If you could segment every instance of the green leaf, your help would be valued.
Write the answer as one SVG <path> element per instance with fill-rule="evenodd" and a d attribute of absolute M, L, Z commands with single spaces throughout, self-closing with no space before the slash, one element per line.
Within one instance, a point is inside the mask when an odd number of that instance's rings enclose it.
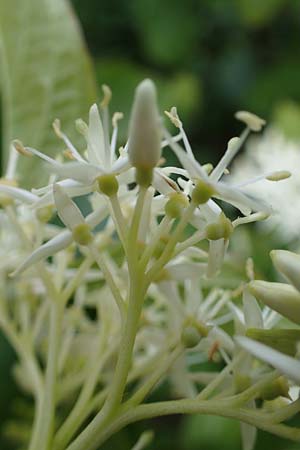
<path fill-rule="evenodd" d="M 87 114 L 89 104 L 96 99 L 96 85 L 90 60 L 84 44 L 80 28 L 68 1 L 62 0 L 0 0 L 0 65 L 1 93 L 3 106 L 2 121 L 2 146 L 4 165 L 7 158 L 10 140 L 18 138 L 26 145 L 35 147 L 48 154 L 55 155 L 63 148 L 52 130 L 51 124 L 56 117 L 61 119 L 63 129 L 71 139 L 75 136 L 74 120 Z M 40 183 L 47 179 L 47 170 L 41 170 L 40 162 L 33 158 L 22 158 L 20 164 L 20 181 L 28 185 L 27 179 L 30 172 L 30 186 L 33 182 Z"/>

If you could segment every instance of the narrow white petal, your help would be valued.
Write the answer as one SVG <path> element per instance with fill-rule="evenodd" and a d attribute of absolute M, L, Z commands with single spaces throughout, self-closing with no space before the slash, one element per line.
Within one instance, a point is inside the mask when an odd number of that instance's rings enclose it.
<path fill-rule="evenodd" d="M 104 132 L 98 108 L 95 103 L 90 109 L 89 114 L 89 126 L 87 140 L 88 138 L 88 157 L 89 161 L 93 164 L 103 166 L 101 167 L 106 167 L 109 162 L 106 157 L 105 150 Z"/>
<path fill-rule="evenodd" d="M 89 185 L 85 185 L 76 181 L 72 180 L 64 180 L 56 183 L 63 187 L 65 191 L 69 197 L 77 197 L 81 196 L 86 195 L 94 191 L 93 184 Z M 54 203 L 53 192 L 53 185 L 49 185 L 49 188 L 41 198 L 37 197 L 37 202 L 33 205 L 36 209 L 44 206 L 50 205 Z"/>
<path fill-rule="evenodd" d="M 38 197 L 32 193 L 26 190 L 19 188 L 2 184 L 0 184 L 0 193 L 2 193 L 22 202 L 26 203 L 31 204 L 37 201 Z"/>
<path fill-rule="evenodd" d="M 299 384 L 300 384 L 300 361 L 293 358 L 284 354 L 265 345 L 250 339 L 243 336 L 239 336 L 235 338 L 239 345 L 254 356 L 275 368 L 292 380 Z"/>
<path fill-rule="evenodd" d="M 226 248 L 225 240 L 224 239 L 220 239 L 218 240 L 209 242 L 209 251 L 207 271 L 207 275 L 208 277 L 212 277 L 217 274 L 221 267 L 223 262 Z"/>
<path fill-rule="evenodd" d="M 112 165 L 110 172 L 113 173 L 118 174 L 116 173 L 122 172 L 130 168 L 131 166 L 129 160 L 128 155 L 124 155 L 126 156 L 120 156 Z"/>
<path fill-rule="evenodd" d="M 217 192 L 214 196 L 226 202 L 231 204 L 240 210 L 243 214 L 247 216 L 253 211 L 259 211 L 270 212 L 270 208 L 266 204 L 259 200 L 253 198 L 248 195 L 247 194 L 229 186 L 223 183 L 219 182 L 219 183 L 215 185 Z"/>
<path fill-rule="evenodd" d="M 27 269 L 34 264 L 35 264 L 44 259 L 45 259 L 70 245 L 73 240 L 71 232 L 68 230 L 66 230 L 61 233 L 47 242 L 35 250 L 10 276 L 14 276 L 18 275 Z"/>
<path fill-rule="evenodd" d="M 184 281 L 188 279 L 198 278 L 198 279 L 202 277 L 205 273 L 207 268 L 207 264 L 203 263 L 177 263 L 179 264 L 166 265 L 166 269 L 170 278 L 179 281 Z"/>
<path fill-rule="evenodd" d="M 57 162 L 55 166 L 51 166 L 50 170 L 58 175 L 62 178 L 69 178 L 86 184 L 90 184 L 94 181 L 96 177 L 104 173 L 101 168 L 91 164 L 78 162 L 72 162 L 68 163 L 61 164 Z"/>
<path fill-rule="evenodd" d="M 63 223 L 71 230 L 76 226 L 85 222 L 84 218 L 81 212 L 77 206 L 70 198 L 66 193 L 62 187 L 57 184 L 53 184 L 53 191 L 54 199 L 58 214 Z"/>
<path fill-rule="evenodd" d="M 253 295 L 251 295 L 247 288 L 245 288 L 243 294 L 243 305 L 245 321 L 247 328 L 264 328 L 262 313 L 257 301 Z"/>

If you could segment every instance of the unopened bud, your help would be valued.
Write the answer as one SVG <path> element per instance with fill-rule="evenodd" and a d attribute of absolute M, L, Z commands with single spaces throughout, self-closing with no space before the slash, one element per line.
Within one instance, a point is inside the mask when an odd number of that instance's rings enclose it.
<path fill-rule="evenodd" d="M 289 398 L 289 386 L 287 381 L 282 375 L 275 380 L 272 381 L 266 386 L 261 390 L 260 397 L 264 400 L 273 400 L 279 397 L 282 397 Z"/>
<path fill-rule="evenodd" d="M 146 170 L 153 169 L 157 164 L 161 156 L 161 130 L 159 120 L 159 115 L 157 105 L 155 84 L 150 79 L 146 79 L 139 84 L 136 90 L 131 114 L 129 132 L 129 137 L 128 152 L 130 161 L 132 165 L 140 170 Z"/>
<path fill-rule="evenodd" d="M 293 284 L 298 291 L 300 291 L 300 255 L 294 253 L 286 250 L 274 250 L 270 253 L 273 263 L 277 270 L 283 274 L 289 282 Z"/>
<path fill-rule="evenodd" d="M 87 245 L 91 242 L 93 237 L 89 226 L 87 223 L 83 223 L 77 225 L 73 228 L 72 233 L 74 241 L 81 245 Z"/>
<path fill-rule="evenodd" d="M 171 218 L 179 218 L 181 215 L 183 211 L 188 205 L 188 200 L 186 196 L 184 194 L 180 193 L 172 193 L 169 198 L 165 206 L 165 211 L 167 215 Z"/>
<path fill-rule="evenodd" d="M 76 120 L 75 123 L 76 128 L 79 133 L 84 136 L 87 136 L 88 132 L 88 125 L 80 118 Z"/>
<path fill-rule="evenodd" d="M 268 282 L 257 280 L 249 283 L 248 288 L 251 294 L 268 306 L 293 322 L 300 325 L 300 294 L 294 287 L 287 284 Z"/>
<path fill-rule="evenodd" d="M 226 217 L 224 213 L 221 213 L 218 222 L 213 223 L 208 225 L 205 230 L 207 239 L 212 240 L 216 240 L 223 239 L 228 240 L 233 231 L 233 226 L 230 220 Z"/>

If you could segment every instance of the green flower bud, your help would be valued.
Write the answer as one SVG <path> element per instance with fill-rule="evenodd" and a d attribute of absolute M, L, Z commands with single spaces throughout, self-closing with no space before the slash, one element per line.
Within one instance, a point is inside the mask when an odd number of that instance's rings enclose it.
<path fill-rule="evenodd" d="M 289 386 L 287 380 L 282 376 L 281 376 L 274 380 L 262 389 L 260 396 L 263 400 L 273 400 L 279 397 L 284 397 L 289 398 Z"/>
<path fill-rule="evenodd" d="M 215 189 L 210 184 L 203 180 L 198 180 L 192 192 L 192 193 L 191 197 L 193 202 L 197 205 L 204 204 L 215 194 Z"/>
<path fill-rule="evenodd" d="M 208 225 L 205 230 L 207 239 L 211 240 L 228 239 L 230 239 L 229 238 L 233 231 L 233 226 L 230 220 L 226 217 L 224 213 L 221 213 L 218 222 L 214 223 Z"/>
<path fill-rule="evenodd" d="M 300 294 L 294 287 L 287 284 L 268 282 L 257 280 L 249 283 L 248 288 L 251 294 L 268 306 L 293 322 L 300 325 Z"/>
<path fill-rule="evenodd" d="M 253 328 L 249 328 L 246 332 L 246 336 L 262 343 L 274 349 L 286 354 L 290 356 L 295 356 L 297 351 L 297 344 L 300 340 L 300 329 L 269 329 Z"/>
<path fill-rule="evenodd" d="M 165 206 L 165 210 L 166 214 L 167 215 L 171 218 L 179 218 L 182 214 L 183 210 L 188 206 L 188 200 L 186 196 L 184 194 L 180 193 L 174 193 L 172 194 L 171 194 Z"/>
<path fill-rule="evenodd" d="M 130 161 L 133 167 L 145 170 L 153 169 L 157 164 L 161 155 L 161 129 L 156 96 L 156 89 L 154 84 L 150 79 L 146 79 L 139 84 L 136 91 L 130 119 L 129 136 L 128 153 Z"/>
<path fill-rule="evenodd" d="M 92 241 L 93 237 L 91 230 L 88 224 L 84 223 L 75 226 L 72 231 L 73 238 L 78 244 L 83 245 L 87 245 Z"/>
<path fill-rule="evenodd" d="M 119 186 L 118 181 L 115 175 L 110 174 L 106 174 L 98 177 L 96 181 L 98 190 L 109 197 L 111 197 L 117 194 Z"/>
<path fill-rule="evenodd" d="M 49 222 L 49 221 L 53 215 L 53 206 L 51 205 L 43 207 L 37 209 L 36 214 L 37 217 L 40 222 L 45 223 Z"/>
<path fill-rule="evenodd" d="M 183 344 L 186 348 L 192 348 L 196 346 L 200 341 L 202 337 L 198 330 L 193 326 L 188 326 L 183 329 L 181 336 L 181 340 Z"/>
<path fill-rule="evenodd" d="M 297 290 L 300 291 L 300 256 L 292 252 L 284 250 L 273 250 L 270 254 L 274 265 L 275 265 L 276 269 L 284 275 L 290 283 L 294 285 Z"/>

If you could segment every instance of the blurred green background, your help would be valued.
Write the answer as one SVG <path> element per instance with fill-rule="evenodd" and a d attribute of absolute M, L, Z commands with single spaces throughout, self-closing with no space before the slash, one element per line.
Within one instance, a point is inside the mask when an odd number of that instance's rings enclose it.
<path fill-rule="evenodd" d="M 72 0 L 73 6 L 81 24 L 88 48 L 91 54 L 98 84 L 107 83 L 113 90 L 112 111 L 123 111 L 127 118 L 135 85 L 145 77 L 152 77 L 158 85 L 160 105 L 163 109 L 176 105 L 197 155 L 204 162 L 215 162 L 224 150 L 227 140 L 242 128 L 233 118 L 234 111 L 241 109 L 253 111 L 281 129 L 291 138 L 300 138 L 300 4 L 297 0 L 176 0 Z M 195 416 L 186 418 L 172 417 L 135 425 L 118 434 L 105 448 L 129 450 L 142 430 L 150 428 L 155 431 L 155 440 L 149 450 L 237 450 L 241 448 L 238 424 L 228 420 Z M 21 396 L 9 374 L 14 358 L 3 337 L 0 341 L 0 421 L 5 427 L 5 435 L 16 434 L 14 426 L 6 422 L 17 417 L 31 416 L 30 400 Z M 300 446 L 260 432 L 256 450 L 271 448 L 275 450 L 296 450 Z M 0 443 L 2 450 L 17 449 L 17 444 L 4 437 Z M 256 261 L 268 273 L 269 261 L 259 259 L 260 249 Z M 160 395 L 166 395 L 168 389 L 164 386 Z M 125 138 L 126 120 L 121 131 Z M 23 431 L 19 425 L 19 434 Z"/>

